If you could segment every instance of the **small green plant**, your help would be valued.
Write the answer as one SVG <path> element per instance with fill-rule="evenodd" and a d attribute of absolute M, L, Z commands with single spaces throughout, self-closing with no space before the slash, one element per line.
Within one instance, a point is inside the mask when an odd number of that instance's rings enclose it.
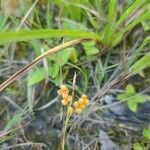
<path fill-rule="evenodd" d="M 117 98 L 118 100 L 122 101 L 127 100 L 127 104 L 130 110 L 134 112 L 136 112 L 138 107 L 139 102 L 140 103 L 143 103 L 145 100 L 143 95 L 139 94 L 137 94 L 133 86 L 134 85 L 128 84 L 126 87 L 125 91 L 123 93 L 118 95 Z"/>
<path fill-rule="evenodd" d="M 94 55 L 99 53 L 99 51 L 95 46 L 95 42 L 94 41 L 92 42 L 83 42 L 82 44 L 86 54 L 88 56 Z"/>
<path fill-rule="evenodd" d="M 145 148 L 141 143 L 137 142 L 135 144 L 134 142 L 133 149 L 136 150 L 144 150 Z"/>
<path fill-rule="evenodd" d="M 63 80 L 67 76 L 69 72 L 69 68 L 66 67 L 66 69 L 64 66 L 68 64 L 70 61 L 74 63 L 75 65 L 79 60 L 80 58 L 78 54 L 77 55 L 77 51 L 74 47 L 70 47 L 70 48 L 63 49 L 62 51 L 55 54 L 54 55 L 47 58 L 49 67 L 48 68 L 47 72 L 46 72 L 44 67 L 37 67 L 36 69 L 28 79 L 28 85 L 31 86 L 40 82 L 46 78 L 47 74 L 49 75 L 49 76 L 53 81 L 57 86 L 59 83 L 59 77 L 60 73 L 59 71 L 60 67 L 63 67 L 62 79 Z M 98 54 L 99 52 L 98 48 L 96 48 L 96 42 L 92 41 L 94 42 L 84 42 L 82 43 L 84 52 L 85 52 L 86 56 L 92 56 Z M 82 71 L 79 71 L 84 73 L 80 73 L 82 74 L 86 74 Z M 71 66 L 70 67 L 71 69 Z"/>
<path fill-rule="evenodd" d="M 150 140 L 150 127 L 148 128 L 144 128 L 143 132 L 143 136 L 148 139 Z"/>
<path fill-rule="evenodd" d="M 75 51 L 75 49 L 73 48 L 67 48 L 65 49 L 60 52 L 59 52 L 48 58 L 47 57 L 49 67 L 48 68 L 47 73 L 45 70 L 44 66 L 40 67 L 37 67 L 37 68 L 32 74 L 29 78 L 28 81 L 28 85 L 31 86 L 37 83 L 38 83 L 46 78 L 47 74 L 49 75 L 51 79 L 53 79 L 55 84 L 57 85 L 59 82 L 59 71 L 60 67 L 64 66 L 68 62 L 73 51 Z M 63 75 L 62 78 L 65 78 L 68 73 L 68 72 L 69 71 L 64 69 Z"/>
<path fill-rule="evenodd" d="M 86 95 L 84 93 L 79 100 L 74 102 L 74 104 L 73 102 L 74 92 L 72 92 L 72 95 L 69 95 L 69 90 L 65 85 L 61 85 L 59 90 L 57 92 L 60 97 L 61 95 L 61 103 L 63 106 L 67 106 L 67 109 L 65 113 L 64 114 L 65 119 L 62 131 L 62 142 L 61 144 L 62 150 L 66 149 L 65 148 L 65 146 L 66 132 L 68 124 L 70 118 L 73 113 L 80 114 L 89 103 L 89 100 L 88 100 Z M 73 104 L 73 106 L 71 105 Z"/>

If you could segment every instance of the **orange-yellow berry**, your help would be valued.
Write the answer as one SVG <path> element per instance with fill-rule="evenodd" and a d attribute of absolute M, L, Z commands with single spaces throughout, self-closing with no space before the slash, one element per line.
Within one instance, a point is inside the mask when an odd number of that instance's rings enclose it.
<path fill-rule="evenodd" d="M 84 93 L 81 97 L 83 99 L 87 99 L 87 97 Z"/>
<path fill-rule="evenodd" d="M 80 104 L 79 108 L 84 109 L 86 105 L 82 104 Z"/>
<path fill-rule="evenodd" d="M 75 101 L 73 105 L 76 109 L 77 108 L 79 107 L 79 102 Z"/>
<path fill-rule="evenodd" d="M 69 92 L 68 88 L 64 85 L 61 85 L 59 90 L 56 92 L 63 97 L 63 98 L 67 96 Z"/>
<path fill-rule="evenodd" d="M 58 95 L 61 95 L 62 93 L 60 89 L 57 91 Z"/>
<path fill-rule="evenodd" d="M 61 100 L 62 105 L 66 106 L 68 103 L 68 101 L 67 101 L 63 99 L 64 100 Z"/>
<path fill-rule="evenodd" d="M 79 104 L 83 104 L 84 103 L 84 99 L 81 98 L 78 100 Z"/>
<path fill-rule="evenodd" d="M 68 109 L 68 113 L 71 114 L 75 111 L 74 110 L 73 107 L 69 107 Z"/>
<path fill-rule="evenodd" d="M 87 99 L 85 99 L 84 102 L 85 105 L 88 105 L 89 104 L 89 100 Z"/>
<path fill-rule="evenodd" d="M 72 100 L 72 96 L 68 96 L 66 97 L 68 102 L 71 102 Z"/>

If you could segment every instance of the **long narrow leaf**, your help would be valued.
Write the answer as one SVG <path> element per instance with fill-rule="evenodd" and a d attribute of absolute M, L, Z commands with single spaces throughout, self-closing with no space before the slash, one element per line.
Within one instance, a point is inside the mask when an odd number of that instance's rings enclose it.
<path fill-rule="evenodd" d="M 149 53 L 144 56 L 133 65 L 131 66 L 130 70 L 132 74 L 134 74 L 139 72 L 148 67 L 150 67 L 150 53 Z"/>
<path fill-rule="evenodd" d="M 133 27 L 142 21 L 150 18 L 150 12 L 146 12 L 144 13 L 133 21 L 133 22 L 126 26 L 124 29 L 125 32 L 132 29 Z"/>
<path fill-rule="evenodd" d="M 150 18 L 150 12 L 144 12 L 146 13 L 142 13 L 144 14 L 140 16 L 128 25 L 124 28 L 124 32 L 126 32 L 130 30 L 135 27 L 138 23 L 142 22 L 142 21 L 147 19 Z M 118 32 L 113 39 L 112 47 L 118 44 L 122 39 L 123 33 L 122 32 Z"/>
<path fill-rule="evenodd" d="M 7 42 L 22 41 L 32 40 L 35 39 L 50 38 L 61 37 L 65 36 L 75 38 L 88 38 L 93 39 L 100 40 L 99 36 L 96 34 L 92 32 L 83 31 L 79 30 L 66 30 L 62 29 L 58 30 L 48 29 L 42 29 L 40 30 L 34 30 L 14 32 L 8 32 L 0 33 L 0 44 L 3 44 Z"/>
<path fill-rule="evenodd" d="M 132 65 L 135 60 L 140 54 L 140 53 L 144 48 L 146 46 L 150 43 L 150 36 L 149 36 L 145 38 L 141 45 L 136 51 L 130 60 L 129 64 L 131 65 L 131 63 Z"/>
<path fill-rule="evenodd" d="M 113 23 L 115 11 L 115 8 L 116 0 L 110 0 L 109 5 L 108 15 L 108 19 L 107 19 L 109 23 L 107 23 L 105 28 L 104 35 L 104 43 L 107 43 L 108 39 L 109 40 L 111 28 L 112 28 L 112 24 L 111 26 L 110 23 Z"/>
<path fill-rule="evenodd" d="M 109 22 L 112 22 L 114 17 L 115 7 L 116 0 L 110 0 L 109 5 L 108 19 Z"/>
<path fill-rule="evenodd" d="M 125 12 L 120 18 L 117 22 L 116 25 L 117 26 L 119 26 L 129 15 L 135 11 L 137 7 L 141 5 L 144 1 L 145 0 L 136 0 Z"/>

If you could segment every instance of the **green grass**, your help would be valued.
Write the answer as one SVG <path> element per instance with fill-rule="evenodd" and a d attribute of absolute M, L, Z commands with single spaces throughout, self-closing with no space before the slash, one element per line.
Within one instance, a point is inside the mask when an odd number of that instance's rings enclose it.
<path fill-rule="evenodd" d="M 56 93 L 57 87 L 63 82 L 71 89 L 73 89 L 73 78 L 76 71 L 77 78 L 75 90 L 76 98 L 83 93 L 89 93 L 91 104 L 87 110 L 80 116 L 83 120 L 90 119 L 90 114 L 101 117 L 101 107 L 103 107 L 101 101 L 105 94 L 112 95 L 112 90 L 118 90 L 126 89 L 123 93 L 119 103 L 123 103 L 125 98 L 129 98 L 127 90 L 128 86 L 122 81 L 127 80 L 129 86 L 135 76 L 142 77 L 141 81 L 135 81 L 141 83 L 141 87 L 136 87 L 137 83 L 133 84 L 137 90 L 135 103 L 131 102 L 132 98 L 127 103 L 129 109 L 135 112 L 138 110 L 137 104 L 138 104 L 137 92 L 146 87 L 146 83 L 150 81 L 147 76 L 150 65 L 149 61 L 150 57 L 149 48 L 150 39 L 149 34 L 150 3 L 146 0 L 128 0 L 123 3 L 121 1 L 111 0 L 106 1 L 102 0 L 46 0 L 40 1 L 35 5 L 30 13 L 28 11 L 32 8 L 33 2 L 30 0 L 28 2 L 22 1 L 18 16 L 7 16 L 3 10 L 0 10 L 0 83 L 2 83 L 11 76 L 18 69 L 23 67 L 23 65 L 19 66 L 23 61 L 27 64 L 48 50 L 54 47 L 75 39 L 92 39 L 88 42 L 79 42 L 76 46 L 72 45 L 71 47 L 62 50 L 52 55 L 42 59 L 41 63 L 30 69 L 30 73 L 26 76 L 8 85 L 10 90 L 3 90 L 2 94 L 10 96 L 10 100 L 21 108 L 27 104 L 28 112 L 12 110 L 4 103 L 5 108 L 0 109 L 0 114 L 8 113 L 11 117 L 5 117 L 6 121 L 2 127 L 3 134 L 10 131 L 10 133 L 0 137 L 0 144 L 11 141 L 10 144 L 15 143 L 15 139 L 20 138 L 17 128 L 18 125 L 23 125 L 24 116 L 34 114 L 36 109 L 43 106 L 49 106 L 45 111 L 47 112 L 52 111 L 53 117 L 62 121 L 59 102 L 56 102 L 55 105 L 49 105 L 50 101 L 56 97 Z M 99 135 L 97 134 L 93 135 L 88 127 L 84 127 L 82 132 L 78 127 L 79 123 L 75 122 L 73 127 L 78 130 L 69 131 L 72 137 L 80 136 L 80 141 L 83 141 L 84 145 L 88 145 L 91 140 L 86 134 L 91 134 L 93 140 Z M 138 139 L 133 136 L 133 141 L 127 141 L 136 149 L 139 145 Z M 142 145 L 147 144 L 147 139 L 141 139 L 140 144 Z M 21 20 L 28 13 L 25 23 L 21 24 Z M 76 149 L 85 149 L 77 140 L 79 147 Z M 20 94 L 15 94 L 10 92 L 12 90 Z M 93 112 L 94 108 L 98 111 Z M 56 123 L 55 118 L 52 122 Z M 100 149 L 98 145 L 97 143 L 97 149 Z M 51 113 L 49 117 L 45 116 L 47 118 L 51 117 Z M 73 119 L 69 124 L 73 123 Z M 90 125 L 94 124 L 94 120 Z M 121 129 L 122 133 L 125 131 Z M 116 131 L 112 131 L 116 134 Z M 82 135 L 83 131 L 84 139 Z M 120 86 L 122 83 L 123 87 Z M 132 95 L 136 94 L 133 92 Z M 144 87 L 142 82 L 144 82 Z"/>
<path fill-rule="evenodd" d="M 66 37 L 75 38 L 87 38 L 97 40 L 99 41 L 100 40 L 99 36 L 94 33 L 85 31 L 75 30 L 66 30 L 62 29 L 61 31 L 61 29 L 57 30 L 49 29 L 38 29 L 40 30 L 22 31 L 14 32 L 10 32 L 0 33 L 0 44 L 3 44 L 7 42 L 7 43 L 10 42 L 24 41 L 38 39 L 57 38 Z"/>

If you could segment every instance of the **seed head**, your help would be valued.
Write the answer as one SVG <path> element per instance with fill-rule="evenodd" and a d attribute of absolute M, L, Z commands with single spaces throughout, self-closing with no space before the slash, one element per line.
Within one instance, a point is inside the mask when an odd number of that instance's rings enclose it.
<path fill-rule="evenodd" d="M 77 108 L 79 107 L 79 102 L 77 101 L 75 101 L 73 105 L 76 109 Z"/>
<path fill-rule="evenodd" d="M 83 104 L 82 104 L 81 103 L 79 108 L 81 108 L 82 110 L 87 106 Z"/>
<path fill-rule="evenodd" d="M 67 101 L 63 99 L 64 100 L 61 100 L 62 105 L 66 106 L 68 103 L 68 101 Z"/>
<path fill-rule="evenodd" d="M 87 97 L 84 93 L 81 97 L 83 99 L 87 99 Z"/>
<path fill-rule="evenodd" d="M 58 95 L 62 96 L 63 98 L 67 96 L 69 92 L 69 90 L 65 85 L 61 85 L 59 90 L 57 91 Z"/>
<path fill-rule="evenodd" d="M 89 103 L 89 100 L 88 99 L 84 99 L 84 102 L 82 102 L 86 105 L 90 104 Z"/>
<path fill-rule="evenodd" d="M 84 99 L 82 98 L 81 98 L 78 100 L 79 104 L 83 104 L 84 103 Z"/>

